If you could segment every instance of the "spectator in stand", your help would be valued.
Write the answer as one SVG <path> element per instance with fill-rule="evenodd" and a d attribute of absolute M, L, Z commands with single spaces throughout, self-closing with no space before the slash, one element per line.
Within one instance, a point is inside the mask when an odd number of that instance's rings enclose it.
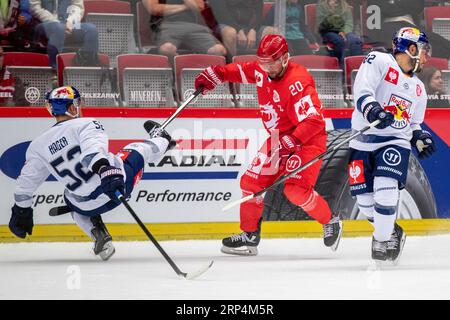
<path fill-rule="evenodd" d="M 305 24 L 304 5 L 298 0 L 287 0 L 286 7 L 285 37 L 289 46 L 290 55 L 306 55 L 313 54 L 313 51 L 319 50 L 319 45 L 315 37 L 308 27 Z M 275 6 L 272 6 L 267 15 L 263 23 L 261 34 L 264 36 L 268 34 L 275 34 L 279 33 L 274 26 Z"/>
<path fill-rule="evenodd" d="M 222 41 L 230 56 L 236 55 L 238 50 L 244 53 L 256 48 L 257 38 L 257 33 L 260 28 L 263 16 L 263 0 L 214 0 L 209 2 L 217 22 L 215 33 L 221 36 Z"/>
<path fill-rule="evenodd" d="M 29 1 L 32 15 L 41 22 L 35 28 L 35 42 L 47 42 L 47 53 L 49 57 L 51 67 L 56 71 L 56 58 L 57 54 L 62 52 L 66 41 L 83 42 L 82 49 L 86 55 L 90 54 L 95 55 L 98 53 L 98 32 L 96 26 L 90 23 L 80 23 L 84 13 L 84 0 L 60 0 L 56 1 L 48 0 L 21 0 L 24 1 Z"/>
<path fill-rule="evenodd" d="M 203 0 L 142 0 L 144 6 L 151 15 L 151 27 L 155 35 L 159 53 L 172 57 L 178 54 L 179 46 L 184 46 L 196 53 L 204 53 L 216 55 L 226 55 L 226 48 L 214 37 L 210 29 L 203 23 L 198 23 L 203 20 L 200 12 L 205 9 L 205 4 Z"/>
<path fill-rule="evenodd" d="M 15 47 L 15 50 L 25 50 L 30 48 L 31 37 L 30 36 L 32 30 L 31 25 L 31 15 L 28 8 L 28 2 L 19 0 L 0 0 L 0 41 L 6 40 L 8 43 Z"/>
<path fill-rule="evenodd" d="M 425 67 L 418 75 L 424 84 L 428 96 L 427 107 L 434 108 L 450 108 L 450 97 L 445 91 L 444 87 L 444 83 L 441 70 L 434 67 Z"/>
<path fill-rule="evenodd" d="M 24 96 L 24 87 L 22 82 L 18 78 L 17 80 L 13 79 L 9 71 L 8 71 L 3 67 L 4 53 L 3 49 L 4 48 L 0 47 L 0 106 L 25 106 L 29 105 Z"/>
<path fill-rule="evenodd" d="M 387 1 L 371 0 L 367 0 L 367 6 L 375 6 L 379 8 L 375 13 L 369 14 L 369 17 L 365 23 L 367 23 L 368 37 L 367 42 L 383 47 L 389 52 L 391 49 L 391 40 L 396 31 L 404 27 L 414 27 L 420 29 L 426 29 L 419 22 L 424 19 L 423 13 L 425 5 L 425 0 L 393 0 Z M 450 46 L 450 42 L 446 39 L 438 34 L 428 30 L 426 33 L 429 40 L 433 45 L 432 54 L 436 57 L 449 58 Z M 381 17 L 378 16 L 380 12 Z"/>
<path fill-rule="evenodd" d="M 342 68 L 343 67 L 346 47 L 347 49 L 348 47 L 350 56 L 363 54 L 362 49 L 362 41 L 360 36 L 353 32 L 353 16 L 351 8 L 345 0 L 319 0 L 316 11 L 316 20 L 319 26 L 319 32 L 323 39 L 323 43 L 328 45 L 331 55 L 338 58 Z"/>

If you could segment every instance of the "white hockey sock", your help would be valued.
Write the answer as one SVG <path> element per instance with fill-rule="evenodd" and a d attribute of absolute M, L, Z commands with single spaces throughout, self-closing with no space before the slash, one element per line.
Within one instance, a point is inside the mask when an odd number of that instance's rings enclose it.
<path fill-rule="evenodd" d="M 357 203 L 360 211 L 369 221 L 373 222 L 374 214 L 374 209 L 375 201 L 373 195 L 373 193 L 364 193 L 366 194 L 361 194 L 356 196 L 357 200 Z"/>
<path fill-rule="evenodd" d="M 160 159 L 163 155 L 167 149 L 169 143 L 166 138 L 158 137 L 156 138 L 148 139 L 143 142 L 135 142 L 128 145 L 123 148 L 126 149 L 131 149 L 136 151 L 140 153 L 143 157 L 145 163 L 152 163 Z"/>
<path fill-rule="evenodd" d="M 378 241 L 387 241 L 390 239 L 394 226 L 396 218 L 396 212 L 399 196 L 398 181 L 392 178 L 384 177 L 380 177 L 376 176 L 374 180 L 374 198 L 375 202 L 374 211 L 374 224 L 375 230 L 373 234 L 375 239 Z"/>
<path fill-rule="evenodd" d="M 76 223 L 90 238 L 94 240 L 93 235 L 92 237 L 91 231 L 93 228 L 94 227 L 92 221 L 91 221 L 89 216 L 85 216 L 77 213 L 75 212 L 71 212 L 72 217 L 73 219 Z"/>

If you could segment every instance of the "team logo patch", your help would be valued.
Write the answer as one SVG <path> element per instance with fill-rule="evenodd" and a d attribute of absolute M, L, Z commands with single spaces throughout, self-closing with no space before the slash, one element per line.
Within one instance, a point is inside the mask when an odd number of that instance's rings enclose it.
<path fill-rule="evenodd" d="M 389 101 L 388 105 L 384 106 L 384 110 L 393 114 L 395 122 L 390 126 L 396 129 L 402 129 L 406 127 L 410 123 L 410 119 L 411 115 L 410 114 L 411 110 L 412 102 L 406 99 L 393 94 L 392 94 Z"/>
<path fill-rule="evenodd" d="M 248 166 L 248 171 L 258 174 L 260 174 L 263 166 L 267 158 L 267 155 L 263 153 L 259 152 L 253 160 L 249 167 Z"/>
<path fill-rule="evenodd" d="M 279 121 L 279 117 L 277 112 L 272 104 L 268 103 L 268 104 L 260 106 L 260 110 L 261 116 L 266 128 L 271 131 L 272 130 L 276 128 Z"/>
<path fill-rule="evenodd" d="M 349 172 L 348 170 L 349 177 L 349 181 L 350 185 L 354 185 L 358 184 L 365 183 L 364 168 L 363 160 L 353 160 L 349 165 Z"/>
<path fill-rule="evenodd" d="M 393 68 L 391 67 L 390 67 L 384 79 L 384 80 L 393 84 L 396 85 L 398 84 L 399 74 L 399 72 Z"/>
<path fill-rule="evenodd" d="M 280 102 L 280 97 L 277 91 L 275 89 L 273 92 L 273 101 L 276 103 Z"/>
<path fill-rule="evenodd" d="M 297 155 L 292 155 L 288 160 L 286 164 L 286 170 L 287 172 L 291 172 L 295 170 L 300 167 L 301 163 L 301 160 L 299 156 Z"/>
<path fill-rule="evenodd" d="M 422 89 L 418 83 L 416 86 L 416 94 L 419 98 L 420 97 L 422 93 Z"/>
<path fill-rule="evenodd" d="M 396 166 L 401 163 L 402 157 L 401 159 L 401 155 L 399 151 L 393 148 L 387 148 L 383 153 L 383 159 L 385 163 L 391 166 Z"/>
<path fill-rule="evenodd" d="M 258 72 L 260 71 L 255 70 L 255 75 L 256 83 L 257 87 L 262 87 L 263 85 L 263 77 L 262 73 Z"/>

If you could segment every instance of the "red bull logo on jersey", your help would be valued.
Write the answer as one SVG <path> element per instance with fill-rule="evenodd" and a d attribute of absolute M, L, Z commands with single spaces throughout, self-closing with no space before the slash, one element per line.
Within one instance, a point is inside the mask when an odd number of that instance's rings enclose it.
<path fill-rule="evenodd" d="M 390 99 L 388 105 L 384 106 L 384 110 L 393 114 L 395 122 L 390 126 L 397 129 L 402 129 L 406 127 L 410 122 L 410 115 L 412 102 L 406 99 L 400 97 L 393 94 Z"/>

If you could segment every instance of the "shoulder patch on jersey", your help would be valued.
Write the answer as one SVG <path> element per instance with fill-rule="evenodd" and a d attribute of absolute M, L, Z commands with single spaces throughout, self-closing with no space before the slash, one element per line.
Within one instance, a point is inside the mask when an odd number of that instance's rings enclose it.
<path fill-rule="evenodd" d="M 258 87 L 262 87 L 263 83 L 263 74 L 260 72 L 256 70 L 255 69 L 255 74 L 256 86 Z"/>
<path fill-rule="evenodd" d="M 399 72 L 393 68 L 391 67 L 389 67 L 389 69 L 385 76 L 384 80 L 393 84 L 396 85 L 398 84 L 399 74 Z"/>
<path fill-rule="evenodd" d="M 422 89 L 420 85 L 418 83 L 416 86 L 416 93 L 418 97 L 420 97 L 422 93 Z"/>

